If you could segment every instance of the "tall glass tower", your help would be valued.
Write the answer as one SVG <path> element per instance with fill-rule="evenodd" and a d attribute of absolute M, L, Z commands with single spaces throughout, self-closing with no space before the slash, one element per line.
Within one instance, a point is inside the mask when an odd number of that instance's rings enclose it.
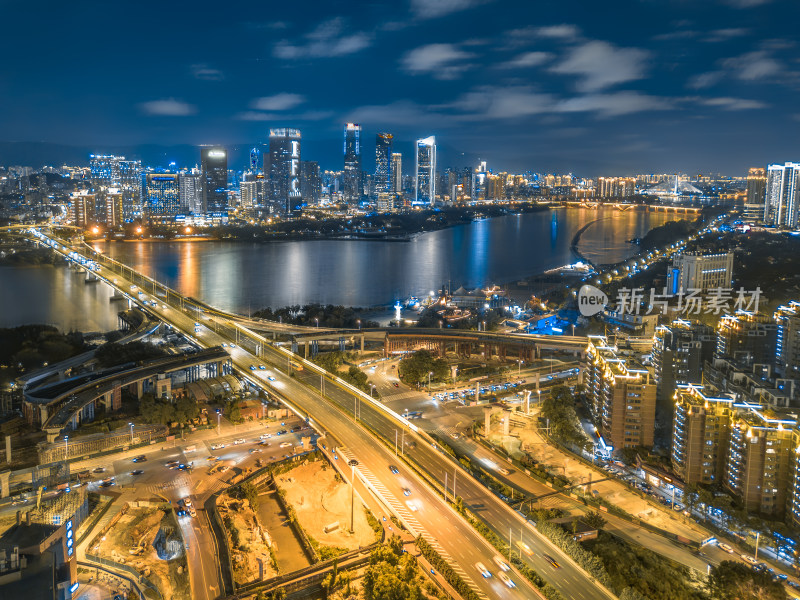
<path fill-rule="evenodd" d="M 435 200 L 436 158 L 436 141 L 434 136 L 417 140 L 416 147 L 416 163 L 415 202 L 419 204 L 426 204 L 433 205 Z"/>
<path fill-rule="evenodd" d="M 201 148 L 201 175 L 202 197 L 202 210 L 208 216 L 226 217 L 228 208 L 227 187 L 227 152 L 223 147 L 210 146 Z"/>
<path fill-rule="evenodd" d="M 374 185 L 376 195 L 382 193 L 388 193 L 392 191 L 392 147 L 393 135 L 389 133 L 378 133 L 376 136 L 376 167 Z"/>
<path fill-rule="evenodd" d="M 344 130 L 344 195 L 345 201 L 351 204 L 356 204 L 360 202 L 362 194 L 362 174 L 360 145 L 361 127 L 359 124 L 347 123 Z"/>
<path fill-rule="evenodd" d="M 286 128 L 270 129 L 268 165 L 265 157 L 265 170 L 269 177 L 269 195 L 273 210 L 282 212 L 286 216 L 301 209 L 302 203 L 301 184 L 300 180 L 301 170 L 301 133 L 299 129 Z"/>

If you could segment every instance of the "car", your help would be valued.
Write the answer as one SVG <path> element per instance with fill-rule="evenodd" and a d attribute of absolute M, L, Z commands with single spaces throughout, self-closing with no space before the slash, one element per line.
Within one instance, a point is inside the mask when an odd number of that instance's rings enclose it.
<path fill-rule="evenodd" d="M 102 487 L 108 487 L 115 484 L 114 478 L 112 477 L 113 478 L 108 478 L 102 481 L 101 486 Z"/>
<path fill-rule="evenodd" d="M 197 513 L 195 509 L 195 508 L 190 506 L 189 508 L 188 506 L 188 512 L 190 517 L 196 517 Z"/>
<path fill-rule="evenodd" d="M 255 371 L 256 370 L 256 366 L 254 365 L 250 365 L 250 367 L 249 367 L 251 371 Z"/>
<path fill-rule="evenodd" d="M 259 370 L 266 370 L 266 366 L 262 364 L 258 365 Z"/>
<path fill-rule="evenodd" d="M 502 467 L 497 470 L 502 474 L 507 476 L 511 474 L 511 472 L 507 469 Z"/>
<path fill-rule="evenodd" d="M 228 346 L 227 344 L 223 342 L 221 345 L 223 348 L 227 348 Z"/>
<path fill-rule="evenodd" d="M 400 473 L 399 472 L 398 468 L 394 465 L 389 465 L 389 469 L 392 473 L 396 475 Z"/>
<path fill-rule="evenodd" d="M 479 562 L 475 564 L 475 565 L 477 569 L 484 578 L 488 578 L 492 577 L 492 573 L 487 569 L 483 563 Z"/>
<path fill-rule="evenodd" d="M 717 546 L 722 550 L 730 554 L 731 554 L 735 553 L 732 547 L 724 543 L 718 543 Z"/>
<path fill-rule="evenodd" d="M 459 434 L 457 433 L 452 433 L 451 436 L 454 439 L 459 439 Z"/>
<path fill-rule="evenodd" d="M 273 376 L 269 375 L 267 378 L 269 381 L 273 382 L 277 379 Z"/>
<path fill-rule="evenodd" d="M 181 503 L 187 508 L 192 506 L 192 502 L 190 498 L 187 496 L 181 500 Z"/>
<path fill-rule="evenodd" d="M 247 441 L 243 438 L 239 438 L 233 441 L 234 445 L 244 444 Z"/>
<path fill-rule="evenodd" d="M 499 579 L 509 588 L 517 587 L 514 582 L 504 571 L 499 571 L 498 574 Z"/>
<path fill-rule="evenodd" d="M 543 558 L 554 568 L 560 568 L 560 564 L 553 558 L 546 554 L 542 554 Z"/>
<path fill-rule="evenodd" d="M 251 448 L 249 451 L 250 454 L 255 453 L 260 453 L 264 451 L 260 448 Z"/>
<path fill-rule="evenodd" d="M 290 429 L 290 432 L 293 433 L 300 431 L 300 426 L 295 426 Z"/>
<path fill-rule="evenodd" d="M 176 510 L 176 516 L 180 517 L 187 516 L 188 513 L 184 510 L 183 509 L 180 509 Z"/>
<path fill-rule="evenodd" d="M 516 543 L 522 552 L 529 556 L 533 555 L 533 552 L 529 546 L 524 542 L 520 540 L 517 540 Z"/>
<path fill-rule="evenodd" d="M 212 444 L 211 446 L 211 450 L 214 450 L 221 449 L 225 448 L 225 444 L 221 443 L 216 443 L 218 444 Z"/>
<path fill-rule="evenodd" d="M 175 460 L 173 460 L 166 463 L 165 462 L 165 467 L 172 469 L 172 468 L 176 467 L 179 463 L 179 461 Z M 211 457 L 208 458 L 211 459 Z"/>
<path fill-rule="evenodd" d="M 743 554 L 739 556 L 746 562 L 752 565 L 756 565 L 757 564 L 757 560 L 753 557 L 749 555 Z"/>
<path fill-rule="evenodd" d="M 93 470 L 94 473 L 103 473 L 105 472 L 105 468 L 103 467 L 98 467 Z"/>
<path fill-rule="evenodd" d="M 393 382 L 393 385 L 395 388 L 399 388 L 399 383 L 397 382 Z"/>
<path fill-rule="evenodd" d="M 418 510 L 416 504 L 412 501 L 410 500 L 405 502 L 406 505 L 411 512 L 415 512 Z"/>
<path fill-rule="evenodd" d="M 410 496 L 411 494 L 411 492 L 409 488 L 406 487 L 402 488 L 402 489 L 404 496 Z"/>
<path fill-rule="evenodd" d="M 231 343 L 230 346 L 232 348 L 236 348 L 237 346 L 235 344 Z"/>
<path fill-rule="evenodd" d="M 137 463 L 141 462 L 145 462 L 147 460 L 146 456 L 142 455 L 136 456 L 138 457 L 133 458 L 132 462 Z"/>
<path fill-rule="evenodd" d="M 210 455 L 207 457 L 207 461 L 213 461 L 217 460 L 217 457 L 212 455 Z"/>
<path fill-rule="evenodd" d="M 504 558 L 500 555 L 496 555 L 493 557 L 493 561 L 497 564 L 501 571 L 506 571 L 510 570 L 510 566 L 506 563 Z"/>
<path fill-rule="evenodd" d="M 144 471 L 141 469 L 137 469 L 132 471 L 131 470 L 131 475 L 135 476 L 143 474 Z"/>
<path fill-rule="evenodd" d="M 282 442 L 279 447 L 281 448 L 285 448 L 293 446 L 291 442 Z"/>
<path fill-rule="evenodd" d="M 260 434 L 259 438 L 263 440 L 264 439 L 268 439 L 272 437 L 272 434 L 270 433 Z"/>

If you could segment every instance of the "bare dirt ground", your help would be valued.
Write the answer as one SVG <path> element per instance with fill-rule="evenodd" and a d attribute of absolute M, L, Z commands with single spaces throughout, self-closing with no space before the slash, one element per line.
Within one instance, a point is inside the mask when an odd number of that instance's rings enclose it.
<path fill-rule="evenodd" d="M 349 550 L 369 545 L 375 541 L 375 533 L 368 523 L 363 505 L 356 496 L 354 516 L 354 534 L 349 534 L 350 512 L 350 487 L 336 476 L 336 471 L 324 461 L 316 461 L 303 464 L 275 478 L 277 485 L 285 491 L 287 502 L 294 508 L 299 522 L 307 534 L 322 545 L 343 548 Z M 339 528 L 326 534 L 324 528 L 335 522 L 339 523 Z"/>
<path fill-rule="evenodd" d="M 243 584 L 255 581 L 268 579 L 279 574 L 272 563 L 269 547 L 269 533 L 262 530 L 248 501 L 233 499 L 226 495 L 222 495 L 218 503 L 219 511 L 225 525 L 225 530 L 231 552 L 231 559 L 234 569 L 234 578 L 237 584 Z M 232 539 L 232 526 L 237 531 L 236 540 Z"/>
<path fill-rule="evenodd" d="M 145 576 L 158 587 L 164 598 L 172 598 L 178 600 L 190 600 L 190 591 L 186 557 L 183 550 L 183 544 L 178 525 L 172 513 L 155 507 L 130 507 L 109 530 L 106 534 L 95 539 L 87 552 L 133 567 Z M 156 549 L 156 541 L 161 538 L 166 539 L 165 558 L 160 558 Z"/>

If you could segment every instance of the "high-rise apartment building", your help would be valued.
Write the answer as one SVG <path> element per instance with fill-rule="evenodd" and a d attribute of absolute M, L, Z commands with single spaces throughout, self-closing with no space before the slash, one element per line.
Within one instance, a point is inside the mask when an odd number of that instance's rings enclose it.
<path fill-rule="evenodd" d="M 240 183 L 240 204 L 241 208 L 246 210 L 255 208 L 258 204 L 258 185 L 256 181 L 248 181 Z"/>
<path fill-rule="evenodd" d="M 403 194 L 402 153 L 391 153 L 391 187 L 390 191 L 395 194 Z"/>
<path fill-rule="evenodd" d="M 110 229 L 114 229 L 120 227 L 124 221 L 123 212 L 123 195 L 121 191 L 116 188 L 109 188 L 106 193 L 105 202 L 105 224 Z"/>
<path fill-rule="evenodd" d="M 635 191 L 636 181 L 634 178 L 624 177 L 599 177 L 595 187 L 596 193 L 594 195 L 600 198 L 620 198 L 629 197 L 633 195 Z"/>
<path fill-rule="evenodd" d="M 755 404 L 740 408 L 732 421 L 724 486 L 741 500 L 746 510 L 776 517 L 784 516 L 794 474 L 793 429 L 798 425 L 795 417 L 776 413 Z"/>
<path fill-rule="evenodd" d="M 363 188 L 362 183 L 361 148 L 361 125 L 347 122 L 344 129 L 344 179 L 343 184 L 345 201 L 349 204 L 358 204 L 361 200 Z"/>
<path fill-rule="evenodd" d="M 766 191 L 764 218 L 765 224 L 769 226 L 782 227 L 793 229 L 798 227 L 800 223 L 798 216 L 800 209 L 800 163 L 787 162 L 783 165 L 774 164 L 769 166 L 767 170 Z"/>
<path fill-rule="evenodd" d="M 142 170 L 141 161 L 135 160 L 126 160 L 125 156 L 105 155 L 90 155 L 90 175 L 95 192 L 101 193 L 110 188 L 115 188 L 122 194 L 123 202 L 123 220 L 130 221 L 141 216 L 142 182 Z"/>
<path fill-rule="evenodd" d="M 227 149 L 217 146 L 201 147 L 201 179 L 202 212 L 209 217 L 227 217 L 228 206 L 227 187 L 228 172 L 227 167 Z"/>
<path fill-rule="evenodd" d="M 201 174 L 195 170 L 191 172 L 183 172 L 179 173 L 179 201 L 181 213 L 198 215 L 203 213 Z"/>
<path fill-rule="evenodd" d="M 269 173 L 270 202 L 272 211 L 288 216 L 301 210 L 303 202 L 300 183 L 301 167 L 301 130 L 290 128 L 270 129 L 269 140 L 269 155 L 265 159 L 265 174 Z"/>
<path fill-rule="evenodd" d="M 691 290 L 709 291 L 719 288 L 728 289 L 732 288 L 733 272 L 733 252 L 714 254 L 707 254 L 684 252 L 674 258 L 672 266 L 668 269 L 667 278 L 667 294 L 678 294 L 682 289 L 686 294 Z"/>
<path fill-rule="evenodd" d="M 258 147 L 255 147 L 250 150 L 249 157 L 249 162 L 248 166 L 251 173 L 255 174 L 259 173 L 262 167 L 262 161 L 261 152 Z"/>
<path fill-rule="evenodd" d="M 743 220 L 748 223 L 753 224 L 763 222 L 764 218 L 766 191 L 766 170 L 763 168 L 752 168 L 748 170 L 746 194 L 743 210 Z"/>
<path fill-rule="evenodd" d="M 679 385 L 674 396 L 674 417 L 672 431 L 672 440 L 671 461 L 674 472 L 686 484 L 703 484 L 714 485 L 723 481 L 727 461 L 731 424 L 734 414 L 734 399 L 726 395 L 716 396 L 705 395 L 702 386 L 691 385 Z"/>
<path fill-rule="evenodd" d="M 788 305 L 780 306 L 773 315 L 777 328 L 776 335 L 776 342 L 775 365 L 777 371 L 783 376 L 800 379 L 800 302 L 792 301 Z"/>
<path fill-rule="evenodd" d="M 170 223 L 181 211 L 179 177 L 176 173 L 147 173 L 146 178 L 144 209 L 144 215 L 151 223 Z"/>
<path fill-rule="evenodd" d="M 390 193 L 392 192 L 392 170 L 393 156 L 392 151 L 393 135 L 389 133 L 378 133 L 376 136 L 376 167 L 374 181 L 374 191 L 376 195 Z"/>
<path fill-rule="evenodd" d="M 654 439 L 656 398 L 656 386 L 650 371 L 633 358 L 619 354 L 616 347 L 610 346 L 604 336 L 590 336 L 586 357 L 586 383 L 590 406 L 595 418 L 600 424 L 599 430 L 606 444 L 616 449 L 641 446 L 652 447 Z"/>
<path fill-rule="evenodd" d="M 474 201 L 481 201 L 487 199 L 487 192 L 486 188 L 488 175 L 486 161 L 481 161 L 476 169 L 471 173 L 470 184 L 470 198 Z"/>
<path fill-rule="evenodd" d="M 316 161 L 301 161 L 301 194 L 304 202 L 308 204 L 318 204 L 321 197 L 321 179 L 319 163 Z"/>
<path fill-rule="evenodd" d="M 774 365 L 778 325 L 768 316 L 740 311 L 734 315 L 724 315 L 719 321 L 717 327 L 717 341 L 716 356 L 729 358 L 740 364 L 751 365 L 755 364 Z"/>
<path fill-rule="evenodd" d="M 95 223 L 96 210 L 95 205 L 96 195 L 90 194 L 87 190 L 84 190 L 70 194 L 69 220 L 71 225 L 81 228 L 86 228 Z"/>
<path fill-rule="evenodd" d="M 427 138 L 417 140 L 416 145 L 416 163 L 415 172 L 416 176 L 415 189 L 415 202 L 418 204 L 434 205 L 436 194 L 435 179 L 436 181 L 436 141 L 434 135 Z"/>

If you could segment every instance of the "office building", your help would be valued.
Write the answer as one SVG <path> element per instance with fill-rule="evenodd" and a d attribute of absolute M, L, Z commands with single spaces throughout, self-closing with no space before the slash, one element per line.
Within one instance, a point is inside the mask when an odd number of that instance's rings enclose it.
<path fill-rule="evenodd" d="M 258 147 L 255 147 L 250 150 L 249 159 L 249 164 L 248 164 L 250 172 L 254 174 L 258 174 L 261 170 L 262 166 L 262 161 L 261 152 Z"/>
<path fill-rule="evenodd" d="M 706 291 L 719 288 L 731 290 L 733 275 L 733 252 L 714 254 L 705 254 L 685 252 L 674 258 L 672 266 L 668 268 L 667 279 L 667 294 L 678 294 L 682 289 L 685 294 L 691 290 Z"/>
<path fill-rule="evenodd" d="M 343 179 L 344 199 L 349 204 L 356 204 L 360 203 L 363 189 L 362 180 L 361 151 L 360 143 L 361 131 L 361 127 L 359 124 L 347 123 L 344 130 L 344 174 Z"/>
<path fill-rule="evenodd" d="M 798 228 L 798 211 L 800 207 L 800 163 L 787 162 L 783 165 L 773 164 L 768 167 L 767 172 L 764 223 L 769 226 L 793 229 Z"/>
<path fill-rule="evenodd" d="M 301 161 L 301 194 L 304 202 L 309 205 L 314 205 L 319 203 L 322 193 L 322 187 L 319 163 L 315 161 Z"/>
<path fill-rule="evenodd" d="M 488 175 L 487 170 L 487 162 L 482 160 L 471 174 L 470 181 L 470 198 L 474 201 L 482 201 L 487 198 L 486 191 L 486 184 Z"/>
<path fill-rule="evenodd" d="M 767 410 L 758 405 L 740 406 L 732 421 L 724 487 L 740 499 L 746 510 L 778 518 L 784 515 L 787 503 L 790 499 L 789 491 L 793 478 L 794 463 L 793 458 L 793 429 L 797 426 L 796 417 Z"/>
<path fill-rule="evenodd" d="M 378 133 L 376 136 L 376 166 L 374 180 L 374 191 L 376 195 L 391 193 L 393 185 L 392 169 L 393 165 L 393 156 L 392 149 L 393 135 L 389 133 Z"/>
<path fill-rule="evenodd" d="M 729 358 L 741 365 L 749 365 L 760 364 L 773 366 L 775 357 L 777 333 L 778 325 L 768 316 L 739 311 L 736 315 L 724 315 L 719 321 L 717 327 L 717 340 L 716 357 L 723 358 Z"/>
<path fill-rule="evenodd" d="M 215 146 L 201 147 L 201 175 L 200 180 L 201 184 L 202 212 L 208 217 L 227 218 L 228 204 L 227 190 L 228 170 L 227 152 L 225 148 Z"/>
<path fill-rule="evenodd" d="M 240 207 L 246 210 L 255 208 L 258 204 L 258 185 L 256 181 L 247 181 L 240 184 Z"/>
<path fill-rule="evenodd" d="M 147 173 L 146 178 L 144 209 L 144 216 L 152 223 L 168 223 L 173 222 L 175 217 L 181 213 L 179 177 L 176 173 Z"/>
<path fill-rule="evenodd" d="M 792 301 L 787 305 L 778 307 L 773 316 L 776 324 L 776 344 L 775 365 L 777 372 L 786 377 L 800 378 L 800 302 Z"/>
<path fill-rule="evenodd" d="M 395 194 L 403 194 L 402 153 L 391 153 L 391 192 Z"/>
<path fill-rule="evenodd" d="M 434 136 L 417 140 L 415 157 L 416 155 L 415 173 L 416 177 L 415 186 L 415 203 L 426 205 L 434 205 L 436 194 L 435 182 L 436 178 L 436 141 Z"/>
<path fill-rule="evenodd" d="M 704 363 L 713 359 L 716 343 L 716 337 L 713 327 L 697 322 L 682 320 L 675 320 L 669 324 L 656 327 L 652 355 L 655 369 L 654 374 L 659 391 L 659 400 L 663 399 L 671 402 L 678 384 L 700 384 L 702 380 L 702 372 Z"/>
<path fill-rule="evenodd" d="M 269 202 L 271 211 L 282 215 L 289 216 L 300 211 L 303 203 L 300 184 L 301 156 L 301 130 L 290 128 L 270 129 L 269 140 L 269 154 L 265 158 L 265 174 L 269 173 Z"/>
<path fill-rule="evenodd" d="M 762 223 L 764 218 L 766 191 L 766 170 L 763 168 L 752 168 L 748 170 L 746 193 L 742 217 L 745 222 L 751 224 Z"/>
<path fill-rule="evenodd" d="M 123 210 L 123 196 L 120 190 L 113 188 L 109 188 L 106 193 L 105 204 L 105 225 L 110 229 L 114 229 L 119 227 L 124 223 Z"/>
<path fill-rule="evenodd" d="M 125 156 L 105 155 L 90 155 L 90 176 L 95 193 L 103 193 L 106 189 L 115 188 L 122 194 L 123 208 L 123 220 L 130 221 L 141 216 L 142 182 L 142 170 L 141 161 L 135 160 L 126 160 Z"/>
<path fill-rule="evenodd" d="M 586 356 L 586 385 L 590 408 L 596 421 L 600 424 L 599 430 L 605 444 L 615 449 L 630 448 L 639 446 L 652 447 L 654 439 L 656 396 L 656 386 L 650 371 L 631 356 L 624 356 L 602 336 L 590 336 Z"/>
<path fill-rule="evenodd" d="M 735 411 L 733 398 L 726 395 L 707 395 L 701 385 L 678 385 L 674 398 L 674 420 L 672 430 L 672 442 L 671 461 L 674 473 L 686 484 L 702 484 L 713 485 L 723 481 L 727 462 L 731 424 Z"/>

